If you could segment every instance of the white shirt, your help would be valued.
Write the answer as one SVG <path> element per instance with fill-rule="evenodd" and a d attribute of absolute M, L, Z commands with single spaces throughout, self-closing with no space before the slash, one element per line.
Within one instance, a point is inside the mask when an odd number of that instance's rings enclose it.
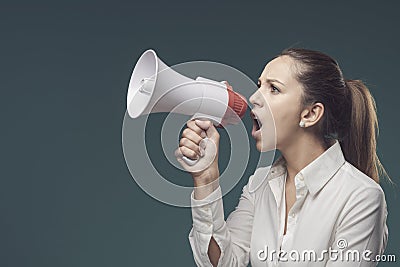
<path fill-rule="evenodd" d="M 212 235 L 222 251 L 217 266 L 247 266 L 250 261 L 252 267 L 265 266 L 376 266 L 377 262 L 363 260 L 363 255 L 371 260 L 384 252 L 387 243 L 388 229 L 386 224 L 387 210 L 385 195 L 380 185 L 345 160 L 339 142 L 337 141 L 316 159 L 300 171 L 294 178 L 296 190 L 296 201 L 288 213 L 287 232 L 283 235 L 285 219 L 285 183 L 287 172 L 284 158 L 280 157 L 272 166 L 257 168 L 254 174 L 249 177 L 248 184 L 244 186 L 238 205 L 225 222 L 221 190 L 220 186 L 204 199 L 198 200 L 194 199 L 192 191 L 191 198 L 193 226 L 188 237 L 195 261 L 198 266 L 212 266 L 207 253 L 210 240 Z M 281 259 L 277 256 L 281 245 L 281 252 Z M 343 260 L 335 259 L 342 256 Z M 359 262 L 356 255 L 360 256 Z M 271 254 L 274 249 L 275 255 Z"/>

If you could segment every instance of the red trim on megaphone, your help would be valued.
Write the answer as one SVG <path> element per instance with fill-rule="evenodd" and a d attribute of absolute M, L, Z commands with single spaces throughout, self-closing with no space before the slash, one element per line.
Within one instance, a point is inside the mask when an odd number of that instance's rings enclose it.
<path fill-rule="evenodd" d="M 228 106 L 220 124 L 217 127 L 221 128 L 229 124 L 237 124 L 244 115 L 246 111 L 248 106 L 247 103 L 246 98 L 240 94 L 234 91 L 230 85 L 227 86 L 228 98 Z"/>

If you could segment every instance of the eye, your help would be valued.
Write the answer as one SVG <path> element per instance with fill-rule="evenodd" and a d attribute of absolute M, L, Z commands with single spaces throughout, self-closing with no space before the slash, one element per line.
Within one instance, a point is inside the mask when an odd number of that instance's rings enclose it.
<path fill-rule="evenodd" d="M 260 88 L 261 87 L 261 83 L 259 79 L 257 82 L 257 87 Z"/>
<path fill-rule="evenodd" d="M 270 89 L 271 87 L 271 92 L 279 93 L 281 91 L 279 89 L 272 84 L 271 83 Z"/>

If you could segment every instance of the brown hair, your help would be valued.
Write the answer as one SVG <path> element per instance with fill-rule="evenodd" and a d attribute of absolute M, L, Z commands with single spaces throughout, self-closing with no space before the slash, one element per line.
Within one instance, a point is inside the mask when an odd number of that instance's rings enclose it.
<path fill-rule="evenodd" d="M 304 107 L 318 102 L 324 104 L 324 114 L 316 129 L 318 134 L 328 146 L 330 140 L 335 139 L 339 140 L 346 160 L 379 184 L 379 175 L 383 174 L 391 181 L 380 161 L 376 152 L 376 136 L 379 132 L 375 101 L 369 90 L 361 80 L 345 80 L 337 61 L 322 52 L 298 48 L 290 48 L 283 51 L 280 56 L 286 55 L 294 59 L 294 66 L 297 80 L 303 85 L 302 104 Z"/>

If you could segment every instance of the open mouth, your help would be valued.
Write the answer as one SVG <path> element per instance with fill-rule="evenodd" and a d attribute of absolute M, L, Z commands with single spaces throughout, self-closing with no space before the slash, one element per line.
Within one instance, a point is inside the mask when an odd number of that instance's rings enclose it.
<path fill-rule="evenodd" d="M 262 125 L 256 114 L 252 111 L 251 110 L 250 114 L 253 121 L 253 126 L 252 133 L 253 137 L 254 135 L 257 131 L 259 131 L 262 126 Z"/>

